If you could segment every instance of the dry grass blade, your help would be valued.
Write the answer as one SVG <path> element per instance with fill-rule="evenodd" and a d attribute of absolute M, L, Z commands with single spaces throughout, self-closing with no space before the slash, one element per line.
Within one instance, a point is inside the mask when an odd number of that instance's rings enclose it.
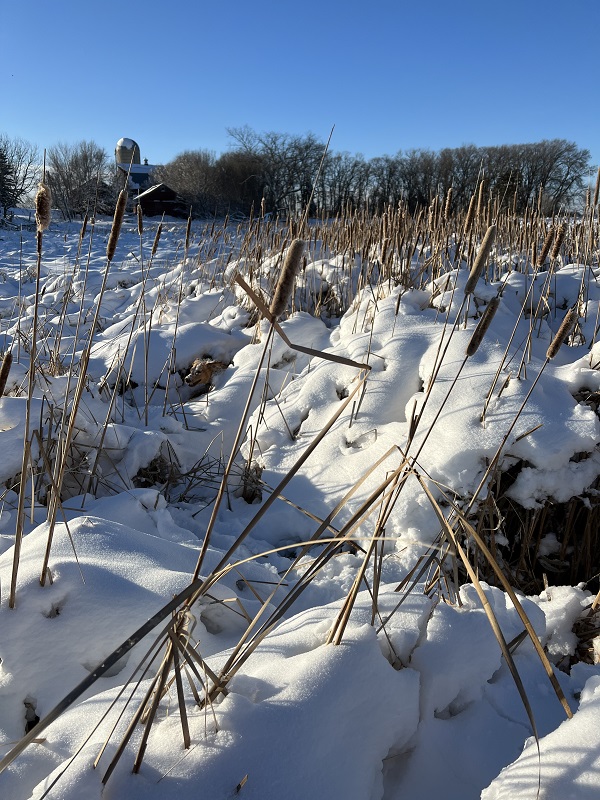
<path fill-rule="evenodd" d="M 260 298 L 251 288 L 241 276 L 237 275 L 234 280 L 241 286 L 264 316 L 270 320 L 274 328 L 280 336 L 290 348 L 314 357 L 316 357 L 336 363 L 370 371 L 372 367 L 367 364 L 355 361 L 333 354 L 296 344 L 291 342 L 272 314 Z"/>
<path fill-rule="evenodd" d="M 523 623 L 559 701 L 563 707 L 568 718 L 572 717 L 573 713 L 554 673 L 553 669 L 534 629 L 511 585 L 484 541 L 453 502 L 452 507 L 460 522 L 466 535 L 472 537 L 482 554 L 493 570 L 510 599 Z"/>
<path fill-rule="evenodd" d="M 191 740 L 188 721 L 179 660 L 179 649 L 177 645 L 176 636 L 172 629 L 169 633 L 171 641 L 171 645 L 173 656 L 173 664 L 175 675 L 176 688 L 179 711 L 180 720 L 184 745 L 185 750 L 190 747 Z"/>
<path fill-rule="evenodd" d="M 150 701 L 158 683 L 162 676 L 164 668 L 164 659 L 163 664 L 158 674 L 152 680 L 148 688 L 143 701 L 138 707 L 132 718 L 122 739 L 105 773 L 102 778 L 102 783 L 106 784 L 117 765 L 135 731 L 137 725 L 141 720 L 143 714 L 148 702 Z"/>
<path fill-rule="evenodd" d="M 453 544 L 460 557 L 480 600 L 514 681 L 525 709 L 535 737 L 538 749 L 538 756 L 540 755 L 539 746 L 539 739 L 533 711 L 523 684 L 505 639 L 492 608 L 473 568 L 452 527 L 448 522 L 441 508 L 421 476 L 415 472 L 417 478 L 435 512 L 446 535 Z"/>

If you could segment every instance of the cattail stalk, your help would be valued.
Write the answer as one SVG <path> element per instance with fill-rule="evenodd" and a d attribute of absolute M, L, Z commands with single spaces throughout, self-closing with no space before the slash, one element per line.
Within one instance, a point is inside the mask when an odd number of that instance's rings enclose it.
<path fill-rule="evenodd" d="M 51 194 L 48 186 L 43 180 L 39 185 L 36 196 L 35 207 L 37 230 L 36 234 L 37 242 L 37 263 L 34 308 L 30 331 L 31 339 L 29 357 L 28 384 L 27 398 L 25 412 L 25 424 L 21 473 L 19 485 L 16 526 L 11 581 L 9 595 L 9 607 L 14 609 L 16 601 L 16 590 L 22 542 L 24 532 L 25 510 L 25 489 L 29 474 L 31 455 L 31 425 L 32 403 L 35 385 L 35 367 L 37 355 L 37 346 L 42 254 L 42 245 L 43 231 L 49 227 L 51 215 Z M 34 503 L 33 493 L 30 502 Z"/>
<path fill-rule="evenodd" d="M 299 239 L 294 239 L 291 244 L 286 255 L 270 308 L 270 312 L 276 320 L 284 311 L 293 289 L 294 281 L 300 266 L 302 256 L 305 244 L 303 240 Z"/>
<path fill-rule="evenodd" d="M 564 318 L 547 351 L 546 356 L 548 360 L 553 359 L 557 354 L 561 346 L 572 331 L 578 319 L 578 313 L 576 308 L 571 308 L 567 313 Z"/>
<path fill-rule="evenodd" d="M 485 309 L 480 319 L 476 328 L 471 337 L 466 349 L 466 356 L 470 357 L 474 355 L 478 349 L 487 331 L 500 304 L 500 298 L 496 295 L 489 303 Z"/>
<path fill-rule="evenodd" d="M 123 220 L 127 199 L 127 193 L 126 189 L 122 189 L 119 194 L 116 205 L 111 230 L 108 241 L 106 254 L 108 262 L 112 262 L 115 252 Z"/>
<path fill-rule="evenodd" d="M 496 231 L 496 225 L 493 224 L 488 227 L 480 248 L 474 262 L 465 286 L 464 293 L 467 295 L 471 294 L 475 288 L 488 257 L 494 242 Z"/>

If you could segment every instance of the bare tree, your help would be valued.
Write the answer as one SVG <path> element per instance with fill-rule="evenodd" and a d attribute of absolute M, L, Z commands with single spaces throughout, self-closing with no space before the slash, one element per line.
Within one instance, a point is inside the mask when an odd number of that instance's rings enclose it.
<path fill-rule="evenodd" d="M 47 166 L 47 178 L 52 190 L 54 200 L 67 219 L 71 219 L 75 215 L 82 215 L 95 209 L 102 213 L 109 213 L 114 203 L 114 176 L 108 155 L 104 149 L 92 141 L 81 141 L 75 144 L 59 143 L 48 149 L 46 162 Z"/>
<path fill-rule="evenodd" d="M 404 185 L 401 167 L 401 154 L 394 156 L 385 155 L 371 159 L 369 163 L 370 169 L 370 204 L 373 211 L 381 212 L 390 206 L 397 206 L 403 197 L 404 193 Z"/>
<path fill-rule="evenodd" d="M 166 184 L 180 195 L 183 200 L 192 210 L 196 214 L 202 215 L 215 213 L 216 191 L 215 154 L 207 150 L 189 150 L 181 153 L 168 163 L 155 169 L 153 175 L 155 180 Z"/>
<path fill-rule="evenodd" d="M 239 128 L 229 128 L 228 133 L 236 144 L 234 152 L 240 151 L 259 160 L 262 165 L 262 178 L 265 204 L 268 211 L 293 213 L 305 208 L 310 198 L 324 149 L 324 144 L 313 135 L 295 136 L 274 132 L 258 133 L 247 126 Z"/>
<path fill-rule="evenodd" d="M 39 172 L 39 156 L 37 147 L 21 138 L 11 138 L 4 134 L 0 134 L 0 201 L 3 211 L 3 216 L 6 216 L 10 207 L 15 207 L 25 200 L 32 190 L 37 180 Z"/>
<path fill-rule="evenodd" d="M 265 165 L 263 159 L 258 155 L 238 150 L 224 153 L 220 156 L 215 165 L 217 198 L 216 207 L 218 213 L 233 212 L 249 214 L 252 208 L 259 209 L 265 192 L 263 174 Z"/>

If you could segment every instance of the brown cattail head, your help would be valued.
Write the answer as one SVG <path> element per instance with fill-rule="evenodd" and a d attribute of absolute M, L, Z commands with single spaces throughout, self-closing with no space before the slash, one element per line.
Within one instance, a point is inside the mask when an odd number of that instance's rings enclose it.
<path fill-rule="evenodd" d="M 555 357 L 564 341 L 569 336 L 578 320 L 578 313 L 575 306 L 568 311 L 563 320 L 547 351 L 546 355 L 547 359 L 551 359 Z"/>
<path fill-rule="evenodd" d="M 50 188 L 46 183 L 40 182 L 36 195 L 35 202 L 35 213 L 37 226 L 37 230 L 41 232 L 45 230 L 49 227 L 51 219 L 51 210 L 52 200 Z"/>
<path fill-rule="evenodd" d="M 87 212 L 86 212 L 83 219 L 81 228 L 80 230 L 79 241 L 82 242 L 85 236 L 86 231 L 89 218 Z"/>
<path fill-rule="evenodd" d="M 483 211 L 483 201 L 485 182 L 482 178 L 479 187 L 476 212 L 477 214 L 477 218 L 480 219 L 482 215 Z"/>
<path fill-rule="evenodd" d="M 142 237 L 143 231 L 143 215 L 141 205 L 138 203 L 136 211 L 137 211 L 137 224 L 138 234 Z"/>
<path fill-rule="evenodd" d="M 270 313 L 277 319 L 284 311 L 292 291 L 295 278 L 299 269 L 305 243 L 300 239 L 294 239 L 291 244 L 286 255 L 270 308 Z"/>
<path fill-rule="evenodd" d="M 475 216 L 476 204 L 477 199 L 475 194 L 473 194 L 470 201 L 464 225 L 464 232 L 467 233 L 470 229 L 472 225 Z"/>
<path fill-rule="evenodd" d="M 187 221 L 185 237 L 185 244 L 184 246 L 186 254 L 189 248 L 191 229 L 192 217 L 190 211 Z"/>
<path fill-rule="evenodd" d="M 465 295 L 471 294 L 475 288 L 488 257 L 494 242 L 496 230 L 496 225 L 489 225 L 472 267 L 464 289 Z"/>
<path fill-rule="evenodd" d="M 123 188 L 119 194 L 116 205 L 111 230 L 108 241 L 106 255 L 109 262 L 113 260 L 120 232 L 125 210 L 127 199 L 127 191 Z"/>
<path fill-rule="evenodd" d="M 444 210 L 443 215 L 444 221 L 448 221 L 450 214 L 452 199 L 453 190 L 452 187 L 449 187 L 446 196 Z"/>
<path fill-rule="evenodd" d="M 536 260 L 536 264 L 539 268 L 543 266 L 553 241 L 555 232 L 554 226 L 551 226 L 546 235 L 543 243 L 542 248 Z"/>
<path fill-rule="evenodd" d="M 9 351 L 7 351 L 4 356 L 0 369 L 0 397 L 3 395 L 5 390 L 7 381 L 12 363 L 12 353 Z"/>
<path fill-rule="evenodd" d="M 151 252 L 153 258 L 157 250 L 161 235 L 163 226 L 163 222 L 160 222 L 157 228 Z"/>
<path fill-rule="evenodd" d="M 474 355 L 479 347 L 487 331 L 500 304 L 500 298 L 496 295 L 488 304 L 483 313 L 474 332 L 473 333 L 466 349 L 466 356 L 470 357 Z"/>
<path fill-rule="evenodd" d="M 565 223 L 561 223 L 556 231 L 556 235 L 553 248 L 552 247 L 551 258 L 553 259 L 557 259 L 561 247 L 565 238 L 567 230 L 567 226 Z"/>
<path fill-rule="evenodd" d="M 593 201 L 592 205 L 595 207 L 598 205 L 600 189 L 600 165 L 598 169 L 595 186 Z"/>

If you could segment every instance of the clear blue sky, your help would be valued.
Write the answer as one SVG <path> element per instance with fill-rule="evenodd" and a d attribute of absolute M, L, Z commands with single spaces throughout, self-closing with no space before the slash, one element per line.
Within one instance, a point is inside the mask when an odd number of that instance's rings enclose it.
<path fill-rule="evenodd" d="M 284 0 L 226 0 L 222 3 L 188 0 L 100 0 L 96 3 L 71 0 L 0 0 L 0 133 L 22 137 L 44 148 L 62 141 L 94 140 L 112 154 L 119 137 L 134 138 L 150 163 L 164 163 L 185 149 L 210 149 L 218 155 L 232 145 L 225 129 L 247 124 L 256 130 L 300 134 L 312 132 L 325 141 L 333 124 L 332 150 L 375 156 L 415 148 L 439 149 L 468 143 L 488 145 L 566 138 L 591 151 L 593 163 L 600 164 L 600 87 L 599 83 L 600 7 L 598 0 L 498 0 L 411 0 L 305 0 L 295 3 Z"/>

